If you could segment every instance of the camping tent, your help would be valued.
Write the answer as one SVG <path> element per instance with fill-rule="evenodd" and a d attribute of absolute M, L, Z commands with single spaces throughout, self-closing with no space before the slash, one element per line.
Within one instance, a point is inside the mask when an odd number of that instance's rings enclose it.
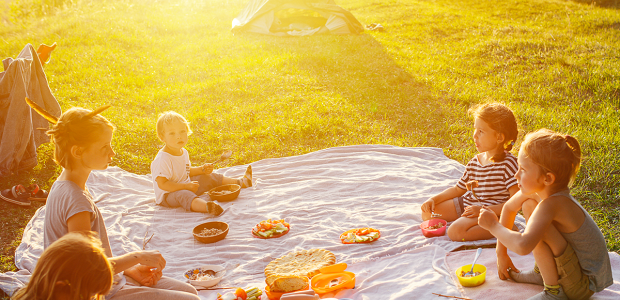
<path fill-rule="evenodd" d="M 352 14 L 341 7 L 335 4 L 334 0 L 250 0 L 246 7 L 232 23 L 232 32 L 250 32 L 271 35 L 285 36 L 289 35 L 294 36 L 310 35 L 318 33 L 347 34 L 352 33 L 359 33 L 363 31 L 363 27 Z"/>

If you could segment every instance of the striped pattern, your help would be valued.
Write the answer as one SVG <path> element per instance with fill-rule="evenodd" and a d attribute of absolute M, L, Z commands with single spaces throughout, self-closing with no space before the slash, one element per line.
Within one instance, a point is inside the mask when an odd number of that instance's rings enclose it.
<path fill-rule="evenodd" d="M 473 180 L 477 180 L 479 185 L 474 191 L 479 199 L 482 205 L 493 205 L 506 202 L 510 196 L 508 189 L 518 183 L 514 177 L 518 169 L 518 165 L 516 157 L 508 153 L 503 161 L 493 163 L 483 166 L 479 163 L 477 156 L 470 160 L 466 167 L 466 171 L 458 182 L 456 186 L 466 190 L 466 183 Z M 467 191 L 464 195 L 464 206 L 474 205 L 478 205 L 479 202 L 475 199 L 471 191 Z"/>

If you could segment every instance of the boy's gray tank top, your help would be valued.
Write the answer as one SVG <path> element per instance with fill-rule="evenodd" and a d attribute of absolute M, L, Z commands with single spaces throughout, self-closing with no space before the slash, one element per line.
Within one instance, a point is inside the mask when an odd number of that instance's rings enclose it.
<path fill-rule="evenodd" d="M 584 273 L 589 277 L 589 289 L 595 292 L 599 292 L 612 285 L 613 281 L 610 261 L 604 237 L 600 230 L 592 218 L 584 208 L 573 198 L 568 189 L 551 195 L 553 196 L 564 196 L 570 199 L 581 208 L 585 217 L 583 224 L 575 231 L 571 233 L 564 233 L 560 232 L 574 250 Z"/>

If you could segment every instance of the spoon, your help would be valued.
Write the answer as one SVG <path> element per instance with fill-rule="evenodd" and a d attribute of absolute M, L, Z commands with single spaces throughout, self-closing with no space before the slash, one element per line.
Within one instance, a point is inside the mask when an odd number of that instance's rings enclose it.
<path fill-rule="evenodd" d="M 230 158 L 231 154 L 232 156 L 232 151 L 230 150 L 228 150 L 223 152 L 218 160 L 212 163 L 214 165 L 229 158 Z"/>
<path fill-rule="evenodd" d="M 470 271 L 466 273 L 461 277 L 473 276 L 474 272 L 473 271 L 475 264 L 480 255 L 482 251 L 482 248 L 478 248 Z"/>
<path fill-rule="evenodd" d="M 239 266 L 239 264 L 235 264 L 235 265 L 230 266 L 222 270 L 215 272 L 217 271 L 211 270 L 207 270 L 204 272 L 211 276 L 216 277 L 218 277 L 219 273 L 229 270 L 235 269 L 235 268 Z"/>

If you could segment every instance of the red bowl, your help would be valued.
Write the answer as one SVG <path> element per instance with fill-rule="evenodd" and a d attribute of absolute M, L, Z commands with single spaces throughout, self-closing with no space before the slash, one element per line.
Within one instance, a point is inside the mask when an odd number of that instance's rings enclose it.
<path fill-rule="evenodd" d="M 420 226 L 422 232 L 424 236 L 428 238 L 433 237 L 442 236 L 445 234 L 447 225 L 447 221 L 446 221 L 442 219 L 429 219 L 431 220 L 424 221 Z M 436 229 L 427 229 L 425 228 L 439 224 L 442 223 L 445 225 L 440 228 Z"/>

